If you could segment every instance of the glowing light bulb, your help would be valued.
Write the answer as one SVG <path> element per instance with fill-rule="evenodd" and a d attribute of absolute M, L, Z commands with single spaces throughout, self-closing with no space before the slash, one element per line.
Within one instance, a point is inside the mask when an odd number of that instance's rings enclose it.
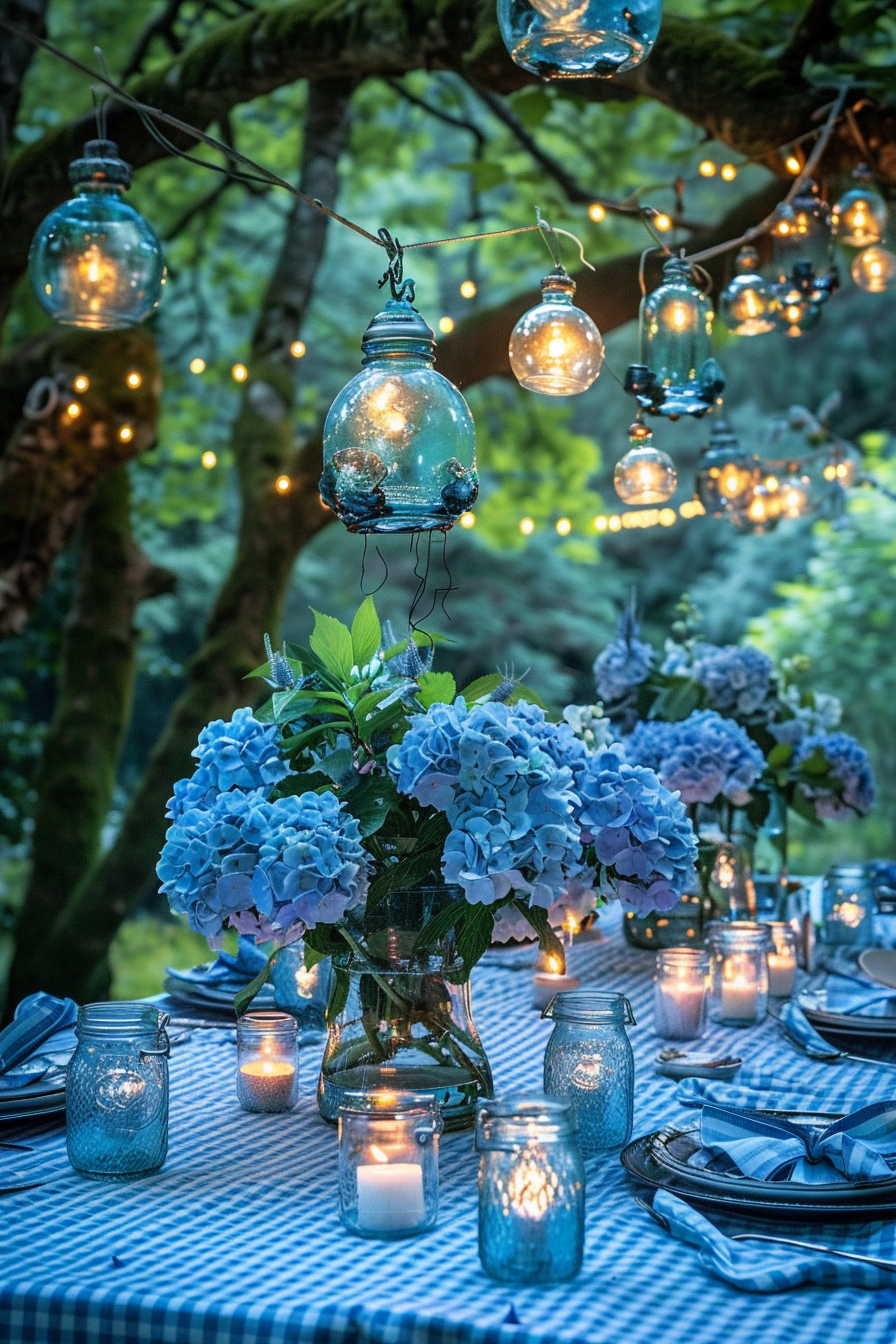
<path fill-rule="evenodd" d="M 132 426 L 126 424 L 121 426 L 118 431 L 118 437 L 121 442 L 127 443 L 133 440 L 134 434 L 134 430 Z"/>
<path fill-rule="evenodd" d="M 66 414 L 70 419 L 74 419 L 80 416 L 82 408 L 78 402 L 71 402 L 66 407 Z"/>
<path fill-rule="evenodd" d="M 811 503 L 808 490 L 809 478 L 793 475 L 782 483 L 779 489 L 780 499 L 780 511 L 783 516 L 789 519 L 795 519 L 806 515 L 811 509 Z"/>
<path fill-rule="evenodd" d="M 594 520 L 594 526 L 597 531 L 603 531 L 607 530 L 608 520 L 606 516 L 597 516 Z"/>
<path fill-rule="evenodd" d="M 831 221 L 834 234 L 840 243 L 850 247 L 864 248 L 881 242 L 886 228 L 888 213 L 886 202 L 869 180 L 846 192 L 833 207 Z M 863 164 L 855 173 L 859 179 L 870 177 Z"/>
<path fill-rule="evenodd" d="M 672 226 L 672 221 L 670 216 L 665 213 L 659 213 L 653 217 L 653 222 L 654 226 L 658 231 L 663 232 L 669 231 Z"/>
<path fill-rule="evenodd" d="M 465 512 L 458 520 L 460 526 L 466 529 L 470 529 L 474 527 L 476 522 L 475 515 L 471 512 Z"/>
<path fill-rule="evenodd" d="M 719 316 L 726 327 L 737 335 L 753 336 L 770 332 L 776 328 L 780 302 L 769 284 L 758 272 L 758 255 L 754 248 L 744 247 L 738 254 L 736 265 L 736 274 L 719 297 Z"/>
<path fill-rule="evenodd" d="M 200 357 L 195 357 L 190 361 L 189 368 L 193 374 L 200 374 L 206 370 L 206 361 Z"/>
<path fill-rule="evenodd" d="M 279 475 L 275 482 L 275 487 L 279 494 L 285 494 L 289 492 L 291 488 L 291 480 L 289 476 L 285 475 Z"/>
<path fill-rule="evenodd" d="M 460 286 L 460 293 L 462 297 L 469 300 L 475 297 L 477 292 L 477 287 L 474 281 L 468 279 L 462 282 Z"/>
<path fill-rule="evenodd" d="M 245 381 L 248 377 L 248 369 L 243 363 L 237 363 L 232 366 L 231 375 L 234 381 L 241 383 Z"/>
<path fill-rule="evenodd" d="M 614 486 L 619 497 L 625 502 L 631 504 L 654 504 L 666 501 L 674 493 L 677 483 L 677 473 L 671 457 L 653 446 L 651 433 L 637 421 L 630 429 L 631 448 L 616 465 L 614 472 Z"/>
<path fill-rule="evenodd" d="M 525 536 L 531 535 L 535 529 L 535 523 L 530 517 L 524 517 L 519 524 L 519 531 Z"/>
<path fill-rule="evenodd" d="M 455 324 L 454 320 L 449 316 L 442 316 L 438 322 L 438 330 L 444 334 L 447 334 L 454 330 Z"/>
<path fill-rule="evenodd" d="M 795 176 L 799 175 L 802 169 L 802 165 L 800 159 L 793 154 L 789 154 L 785 160 L 785 166 L 788 172 Z"/>
<path fill-rule="evenodd" d="M 686 329 L 690 322 L 691 316 L 688 310 L 682 302 L 677 302 L 670 306 L 668 321 L 675 330 L 680 332 Z"/>
<path fill-rule="evenodd" d="M 659 511 L 658 521 L 661 526 L 666 527 L 674 525 L 677 520 L 677 516 L 674 510 L 670 508 L 666 508 Z"/>
<path fill-rule="evenodd" d="M 737 170 L 736 166 L 730 163 L 727 163 L 722 165 L 720 172 L 721 177 L 726 181 L 731 181 L 735 179 L 737 175 Z"/>
<path fill-rule="evenodd" d="M 851 266 L 851 275 L 858 288 L 870 293 L 883 293 L 888 289 L 896 276 L 896 255 L 880 245 L 871 245 L 859 253 L 854 259 Z"/>
<path fill-rule="evenodd" d="M 588 208 L 588 213 L 589 217 L 593 222 L 598 223 L 602 222 L 606 216 L 606 211 L 603 205 L 597 202 L 592 202 Z"/>
<path fill-rule="evenodd" d="M 73 387 L 75 391 L 83 393 L 89 389 L 89 379 L 84 375 L 78 375 L 73 382 Z"/>
<path fill-rule="evenodd" d="M 565 536 L 569 535 L 572 529 L 572 523 L 570 519 L 564 517 L 557 520 L 555 527 L 557 533 L 561 536 Z"/>
<path fill-rule="evenodd" d="M 136 371 L 130 371 L 127 375 L 126 380 L 127 386 L 132 389 L 136 389 L 140 387 L 142 383 L 142 377 L 140 373 Z"/>
<path fill-rule="evenodd" d="M 201 454 L 201 465 L 206 469 L 212 469 L 217 463 L 217 456 L 212 450 L 207 450 Z"/>
<path fill-rule="evenodd" d="M 708 178 L 714 176 L 717 170 L 714 162 L 710 160 L 706 159 L 699 164 L 698 170 L 701 176 Z"/>
<path fill-rule="evenodd" d="M 619 531 L 622 526 L 621 518 L 617 515 L 611 515 L 608 520 L 608 526 L 610 531 Z"/>
<path fill-rule="evenodd" d="M 293 358 L 300 359 L 306 354 L 306 344 L 300 340 L 296 340 L 290 344 L 290 353 Z"/>
<path fill-rule="evenodd" d="M 542 281 L 542 302 L 523 315 L 515 326 L 510 340 L 509 353 L 511 367 L 520 384 L 529 390 L 556 396 L 579 394 L 589 388 L 599 374 L 604 354 L 603 340 L 592 318 L 571 303 L 576 286 L 563 268 L 559 266 Z"/>

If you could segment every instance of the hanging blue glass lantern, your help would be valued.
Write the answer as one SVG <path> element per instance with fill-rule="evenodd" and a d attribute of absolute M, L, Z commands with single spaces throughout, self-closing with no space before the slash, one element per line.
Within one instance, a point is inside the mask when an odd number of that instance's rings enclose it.
<path fill-rule="evenodd" d="M 753 247 L 744 247 L 739 250 L 736 262 L 736 274 L 719 296 L 719 316 L 726 327 L 735 334 L 750 336 L 772 332 L 776 329 L 776 319 L 780 303 L 771 286 L 758 271 L 758 254 Z"/>
<path fill-rule="evenodd" d="M 820 316 L 815 317 L 814 309 L 825 302 L 838 287 L 839 279 L 836 268 L 832 262 L 832 237 L 830 211 L 820 197 L 817 185 L 807 180 L 791 205 L 782 205 L 776 210 L 772 233 L 777 280 L 774 291 L 784 310 L 778 317 L 778 327 L 788 335 L 797 334 L 815 325 Z M 802 323 L 793 321 L 793 315 L 786 312 L 799 304 L 803 305 Z"/>
<path fill-rule="evenodd" d="M 401 280 L 400 249 L 397 268 L 389 266 L 394 295 L 371 321 L 362 339 L 362 369 L 337 396 L 329 411 L 324 428 L 324 467 L 320 482 L 321 499 L 353 533 L 389 533 L 439 529 L 446 531 L 474 504 L 478 494 L 474 425 L 468 406 L 458 389 L 434 369 L 435 342 L 433 333 L 413 305 L 413 280 Z"/>
<path fill-rule="evenodd" d="M 502 37 L 513 60 L 523 68 L 541 78 L 611 77 L 634 68 L 644 61 L 654 44 L 659 30 L 662 10 L 661 0 L 498 0 L 498 21 Z"/>
<path fill-rule="evenodd" d="M 753 498 L 754 487 L 760 483 L 761 473 L 759 459 L 742 448 L 724 420 L 719 418 L 713 425 L 708 443 L 701 451 L 695 480 L 697 497 L 708 513 L 718 517 L 733 511 L 745 510 Z"/>
<path fill-rule="evenodd" d="M 690 264 L 682 258 L 672 257 L 663 266 L 663 284 L 642 300 L 640 313 L 641 363 L 628 368 L 625 387 L 634 394 L 644 410 L 676 420 L 683 415 L 701 417 L 712 407 L 724 388 L 724 374 L 712 354 L 713 309 L 707 296 L 693 283 Z"/>
<path fill-rule="evenodd" d="M 874 183 L 873 177 L 866 164 L 860 164 L 852 174 L 856 185 L 845 193 L 834 206 L 831 218 L 833 232 L 839 243 L 849 247 L 864 248 L 881 242 L 886 228 L 888 213 L 887 205 Z"/>
<path fill-rule="evenodd" d="M 130 183 L 131 169 L 118 155 L 117 146 L 109 140 L 93 140 L 86 143 L 83 157 L 71 163 L 68 174 L 76 195 L 48 215 L 36 232 L 29 255 L 29 274 L 39 304 L 54 320 L 62 324 L 98 330 L 137 326 L 158 306 L 165 277 L 164 261 L 158 238 L 148 222 L 121 198 Z"/>

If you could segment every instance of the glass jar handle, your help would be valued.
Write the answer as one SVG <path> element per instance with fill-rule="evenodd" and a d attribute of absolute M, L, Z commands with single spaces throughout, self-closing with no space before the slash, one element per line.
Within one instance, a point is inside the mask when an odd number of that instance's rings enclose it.
<path fill-rule="evenodd" d="M 637 1025 L 636 1019 L 630 1002 L 626 996 L 619 995 L 624 1005 L 624 1010 L 623 1025 Z"/>
<path fill-rule="evenodd" d="M 157 1033 L 157 1039 L 163 1042 L 162 1048 L 153 1049 L 141 1049 L 140 1054 L 141 1060 L 156 1056 L 162 1056 L 170 1059 L 170 1039 L 167 1033 L 166 1028 L 170 1020 L 170 1014 L 160 1011 Z"/>

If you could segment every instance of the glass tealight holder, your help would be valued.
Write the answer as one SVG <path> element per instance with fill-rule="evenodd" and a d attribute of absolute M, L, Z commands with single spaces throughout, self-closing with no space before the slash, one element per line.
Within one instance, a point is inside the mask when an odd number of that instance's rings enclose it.
<path fill-rule="evenodd" d="M 477 1120 L 476 1147 L 480 1154 L 479 1189 L 479 1253 L 483 1269 L 495 1280 L 534 1286 L 571 1280 L 580 1270 L 583 1256 L 585 1177 L 581 1154 L 576 1142 L 571 1102 L 564 1099 L 533 1094 L 513 1094 L 503 1099 L 480 1103 Z"/>
<path fill-rule="evenodd" d="M 861 864 L 844 864 L 831 867 L 825 876 L 822 889 L 823 927 L 822 936 L 825 944 L 863 947 L 872 946 L 874 939 L 873 928 L 874 898 L 871 873 Z"/>
<path fill-rule="evenodd" d="M 544 1061 L 544 1093 L 569 1101 L 575 1123 L 579 1148 L 584 1157 L 618 1152 L 631 1139 L 634 1090 L 634 1057 L 625 1027 L 635 1022 L 629 1001 L 620 994 L 587 989 L 557 993 L 542 1014 L 553 1019 L 555 1025 L 547 1046 Z"/>
<path fill-rule="evenodd" d="M 152 1174 L 163 1165 L 167 1152 L 168 1122 L 168 1062 L 169 1044 L 165 1028 L 169 1016 L 150 1004 L 134 1002 L 108 1002 L 83 1005 L 79 1010 L 75 1032 L 78 1043 L 68 1069 L 66 1088 L 67 1153 L 72 1166 L 81 1175 L 95 1180 L 124 1181 Z"/>
<path fill-rule="evenodd" d="M 657 1035 L 666 1039 L 683 1040 L 700 1038 L 704 1027 L 705 1001 L 709 967 L 709 954 L 702 949 L 686 947 L 665 949 L 657 954 L 654 978 L 654 1027 Z"/>
<path fill-rule="evenodd" d="M 275 1113 L 291 1110 L 298 1100 L 299 1077 L 298 1030 L 295 1018 L 287 1012 L 269 1011 L 251 1011 L 237 1021 L 237 1095 L 242 1108 L 251 1112 Z"/>
<path fill-rule="evenodd" d="M 438 1140 L 443 1128 L 438 1099 L 430 1093 L 384 1092 L 344 1093 L 339 1111 L 339 1208 L 341 1221 L 349 1231 L 363 1237 L 384 1240 L 406 1239 L 434 1229 L 438 1218 Z"/>
<path fill-rule="evenodd" d="M 306 966 L 304 943 L 300 941 L 281 949 L 274 960 L 271 975 L 275 1003 L 278 1008 L 290 1014 L 297 1022 L 300 1029 L 326 1031 L 326 1010 L 332 978 L 331 962 L 328 957 L 310 966 Z"/>
<path fill-rule="evenodd" d="M 768 987 L 769 996 L 775 998 L 789 998 L 794 992 L 797 963 L 797 946 L 796 933 L 792 925 L 784 921 L 769 921 L 765 926 L 769 932 L 770 942 L 767 953 L 769 986 Z"/>
<path fill-rule="evenodd" d="M 710 1021 L 730 1026 L 747 1027 L 761 1022 L 766 1015 L 769 983 L 767 956 L 769 937 L 767 926 L 749 921 L 726 922 L 714 921 L 709 927 L 710 981 L 708 1013 Z"/>

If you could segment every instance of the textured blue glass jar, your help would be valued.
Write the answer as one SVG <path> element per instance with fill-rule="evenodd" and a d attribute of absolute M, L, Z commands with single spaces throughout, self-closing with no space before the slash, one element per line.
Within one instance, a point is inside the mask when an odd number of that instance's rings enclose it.
<path fill-rule="evenodd" d="M 130 181 L 130 167 L 119 158 L 115 143 L 99 139 L 86 143 L 83 157 L 70 165 L 69 174 L 76 195 L 46 217 L 36 232 L 29 255 L 29 274 L 39 304 L 54 320 L 62 324 L 98 330 L 130 327 L 141 323 L 159 304 L 166 269 L 158 238 L 146 220 L 121 198 Z"/>
<path fill-rule="evenodd" d="M 326 1008 L 332 979 L 331 964 L 328 958 L 318 962 L 310 968 L 306 967 L 304 944 L 300 941 L 282 949 L 275 958 L 271 974 L 275 1003 L 278 1008 L 292 1015 L 302 1030 L 326 1030 Z"/>
<path fill-rule="evenodd" d="M 543 78 L 611 77 L 638 66 L 651 51 L 659 30 L 662 11 L 662 0 L 569 0 L 498 0 L 498 19 L 502 38 L 516 64 Z"/>
<path fill-rule="evenodd" d="M 122 1181 L 150 1174 L 163 1166 L 167 1152 L 168 1122 L 168 1039 L 165 1031 L 168 1015 L 147 1003 L 117 1002 L 84 1005 L 80 1008 L 76 1028 L 78 1044 L 69 1067 L 66 1088 L 67 1148 L 70 1163 L 81 1175 L 98 1180 Z"/>
<path fill-rule="evenodd" d="M 872 875 L 865 864 L 837 865 L 830 868 L 824 878 L 822 889 L 823 920 L 822 937 L 825 944 L 863 947 L 872 946 L 874 939 L 873 923 L 875 906 Z"/>
<path fill-rule="evenodd" d="M 450 528 L 474 504 L 478 493 L 474 424 L 467 404 L 458 389 L 434 369 L 435 349 L 434 335 L 409 301 L 392 299 L 371 321 L 362 339 L 362 369 L 337 396 L 327 416 L 324 432 L 324 468 L 320 483 L 321 497 L 351 532 L 386 533 Z"/>
<path fill-rule="evenodd" d="M 628 999 L 619 994 L 586 989 L 558 993 L 542 1015 L 554 1019 L 555 1025 L 546 1049 L 544 1063 L 544 1090 L 551 1096 L 565 1098 L 570 1104 L 581 1152 L 585 1157 L 620 1151 L 631 1138 L 633 1115 L 634 1081 L 634 1057 L 625 1027 L 635 1021 Z"/>
<path fill-rule="evenodd" d="M 493 1278 L 507 1283 L 546 1284 L 572 1279 L 580 1270 L 583 1257 L 585 1176 L 581 1155 L 574 1134 L 570 1102 L 540 1095 L 518 1094 L 480 1104 L 477 1118 L 476 1147 L 480 1153 L 479 1190 L 479 1256 L 484 1270 Z"/>

